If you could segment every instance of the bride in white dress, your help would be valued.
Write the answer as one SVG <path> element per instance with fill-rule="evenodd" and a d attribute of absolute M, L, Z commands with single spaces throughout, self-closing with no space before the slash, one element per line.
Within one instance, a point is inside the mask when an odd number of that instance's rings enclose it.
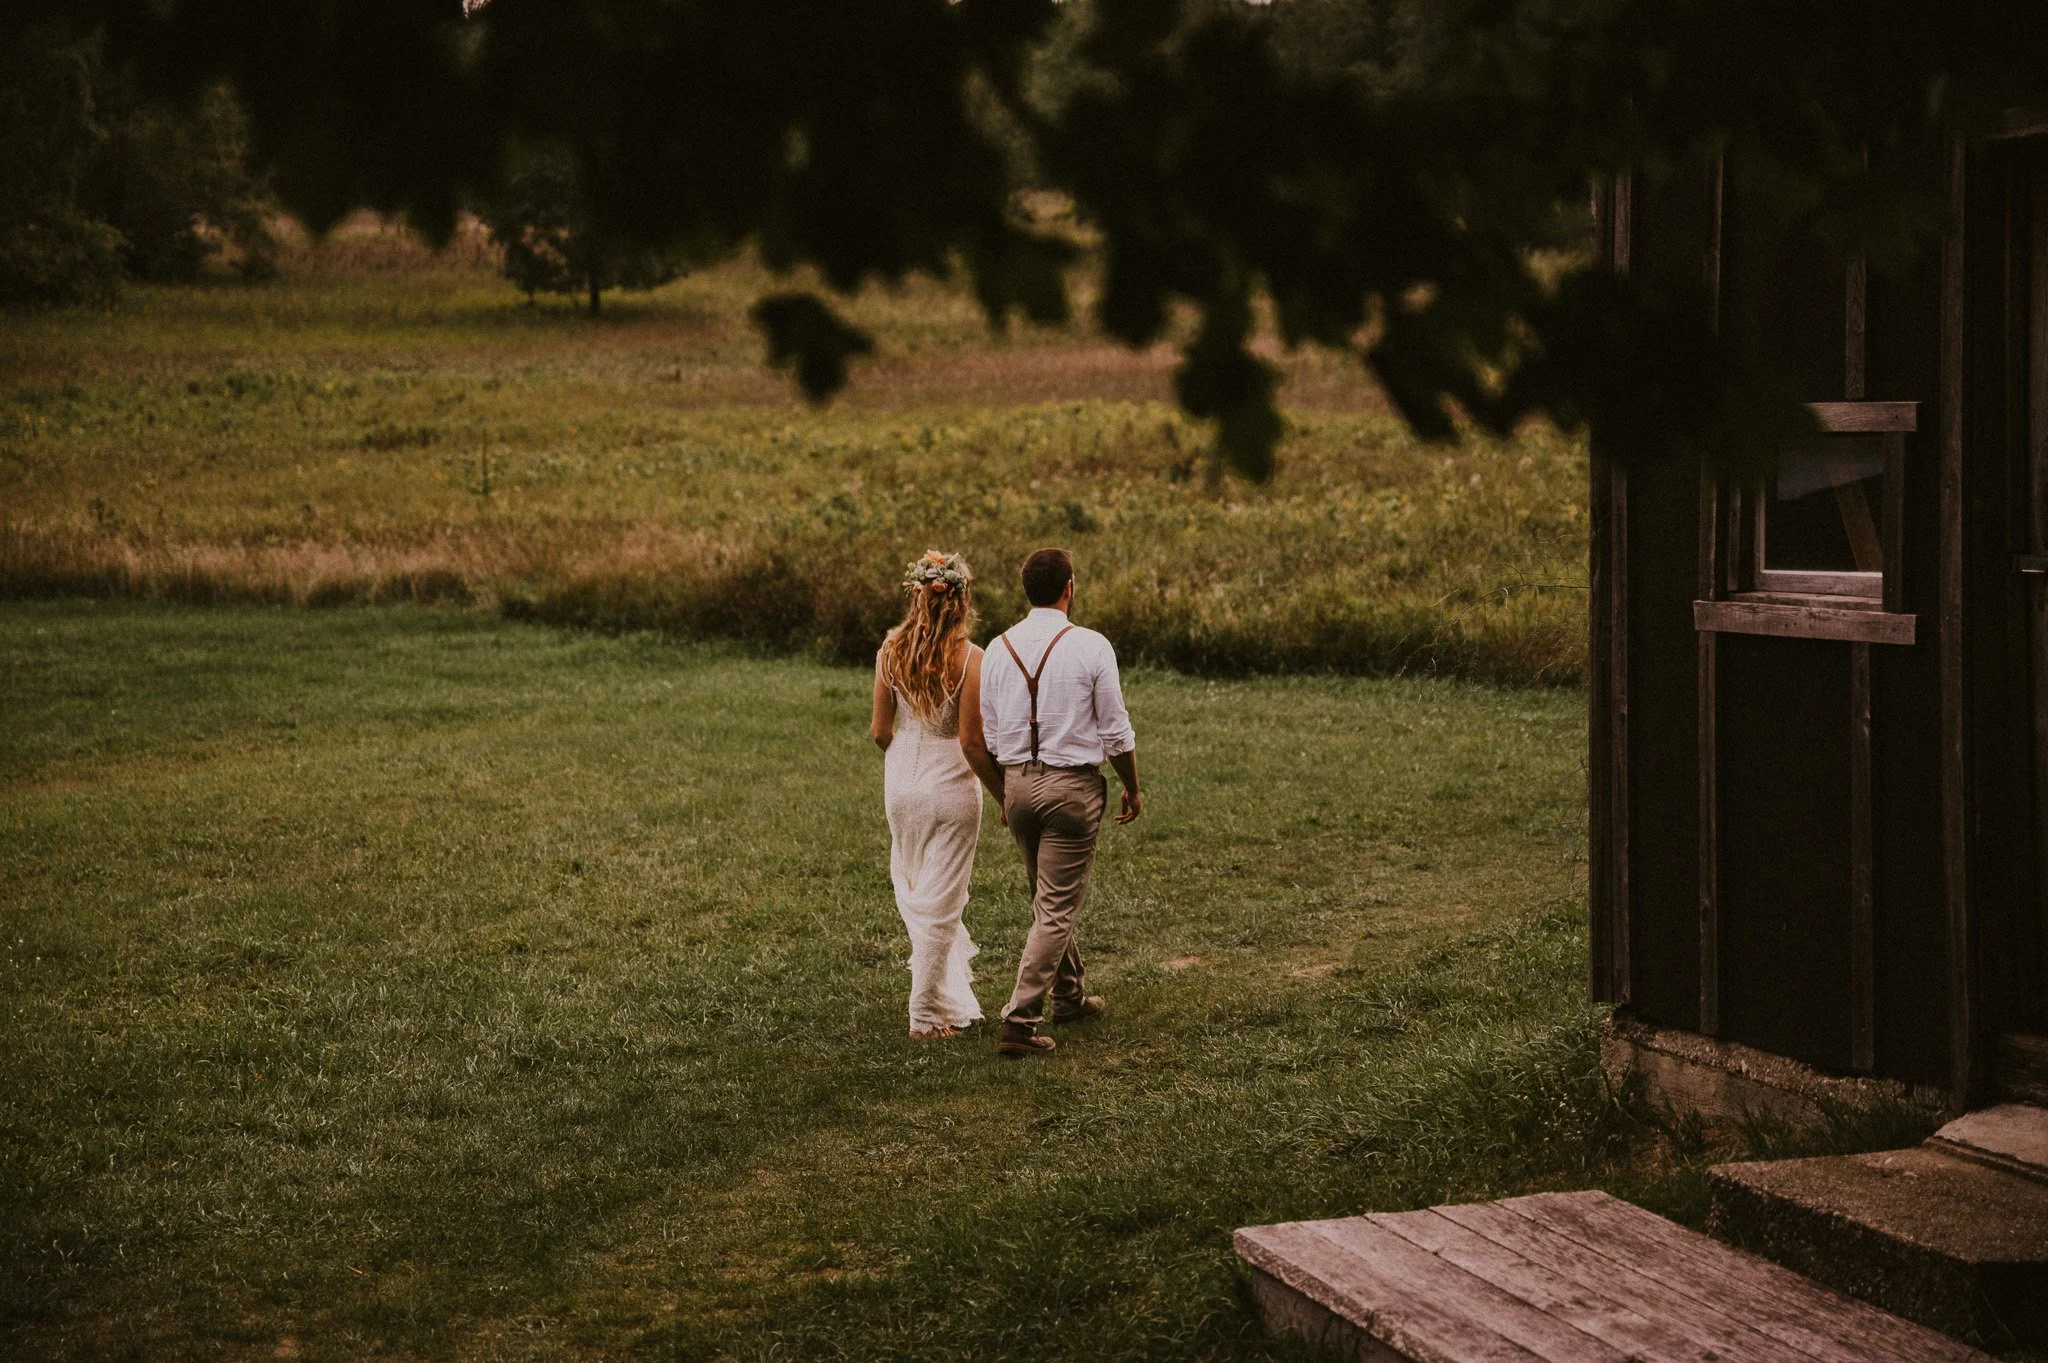
<path fill-rule="evenodd" d="M 963 755 L 958 736 L 961 698 L 970 669 L 978 671 L 982 652 L 967 637 L 975 618 L 971 595 L 973 577 L 963 558 L 934 550 L 911 565 L 903 585 L 911 598 L 903 622 L 889 633 L 877 656 L 872 736 L 885 753 L 884 795 L 891 836 L 890 866 L 898 909 L 910 937 L 909 1035 L 922 1040 L 953 1036 L 984 1016 L 971 988 L 970 961 L 978 951 L 963 922 L 982 814 L 981 788 Z"/>

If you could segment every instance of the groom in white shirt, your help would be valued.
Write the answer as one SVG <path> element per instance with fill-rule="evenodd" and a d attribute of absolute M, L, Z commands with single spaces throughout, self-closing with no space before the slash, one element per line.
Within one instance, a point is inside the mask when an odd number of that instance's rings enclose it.
<path fill-rule="evenodd" d="M 1021 850 L 1032 889 L 1032 925 L 1020 956 L 1015 990 L 1000 1014 L 999 1053 L 1015 1058 L 1052 1051 L 1055 1041 L 1036 1032 L 1049 1010 L 1052 1023 L 1077 1021 L 1103 1012 L 1104 999 L 1087 994 L 1076 929 L 1108 793 L 1100 764 L 1108 760 L 1123 786 L 1118 824 L 1128 824 L 1142 813 L 1132 727 L 1124 704 L 1114 648 L 1103 635 L 1068 621 L 1075 589 L 1072 558 L 1064 548 L 1033 551 L 1020 572 L 1031 612 L 984 650 L 976 705 L 962 704 L 961 742 L 966 759 L 996 800 Z"/>

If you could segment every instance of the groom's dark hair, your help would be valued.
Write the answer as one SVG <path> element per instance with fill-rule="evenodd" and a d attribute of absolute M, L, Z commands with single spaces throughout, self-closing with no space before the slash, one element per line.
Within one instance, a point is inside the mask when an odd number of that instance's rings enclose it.
<path fill-rule="evenodd" d="M 1071 554 L 1063 548 L 1041 548 L 1031 553 L 1023 563 L 1020 576 L 1025 594 L 1031 605 L 1041 607 L 1055 605 L 1073 577 L 1073 566 Z"/>

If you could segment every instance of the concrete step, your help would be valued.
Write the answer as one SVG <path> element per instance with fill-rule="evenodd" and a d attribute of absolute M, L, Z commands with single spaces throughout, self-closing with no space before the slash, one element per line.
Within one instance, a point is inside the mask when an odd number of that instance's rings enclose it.
<path fill-rule="evenodd" d="M 1991 1349 L 2048 1346 L 2048 1182 L 2006 1166 L 2027 1164 L 2048 1113 L 2029 1109 L 1950 1124 L 1940 1144 L 1860 1155 L 1732 1164 L 1714 1167 L 1711 1229 L 1716 1236 L 1884 1309 Z"/>
<path fill-rule="evenodd" d="M 2048 1184 L 2048 1109 L 2028 1104 L 2009 1103 L 1968 1113 L 1944 1126 L 1926 1143 L 1937 1150 Z"/>

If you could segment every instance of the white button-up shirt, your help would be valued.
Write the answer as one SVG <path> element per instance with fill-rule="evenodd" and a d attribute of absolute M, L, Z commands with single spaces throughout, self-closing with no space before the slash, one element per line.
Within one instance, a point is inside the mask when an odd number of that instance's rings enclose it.
<path fill-rule="evenodd" d="M 1103 634 L 1077 626 L 1060 639 L 1044 667 L 1038 690 L 1039 760 L 1050 765 L 1068 767 L 1099 766 L 1107 757 L 1133 751 L 1136 739 L 1123 699 L 1115 650 Z M 999 637 L 987 645 L 982 666 L 980 700 L 985 740 L 995 761 L 1010 767 L 1031 760 L 1031 700 L 1025 676 Z M 1040 606 L 1006 632 L 1026 670 L 1037 670 L 1052 639 L 1071 622 L 1058 609 Z"/>

